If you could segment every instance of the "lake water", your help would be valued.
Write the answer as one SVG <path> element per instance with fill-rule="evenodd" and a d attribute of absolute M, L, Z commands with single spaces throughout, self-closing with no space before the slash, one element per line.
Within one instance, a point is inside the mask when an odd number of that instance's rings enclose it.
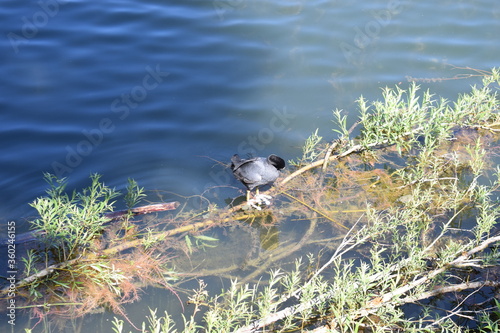
<path fill-rule="evenodd" d="M 222 166 L 213 161 L 227 162 L 234 153 L 259 155 L 278 154 L 286 160 L 300 156 L 302 143 L 316 128 L 325 139 L 333 139 L 331 110 L 344 109 L 353 123 L 357 115 L 355 100 L 362 95 L 369 99 L 378 99 L 383 86 L 408 87 L 408 78 L 441 79 L 474 72 L 456 67 L 469 67 L 487 70 L 500 64 L 500 4 L 499 0 L 439 1 L 322 1 L 293 0 L 268 2 L 241 0 L 192 1 L 122 0 L 96 2 L 48 0 L 22 2 L 3 0 L 0 16 L 1 129 L 0 214 L 2 221 L 16 220 L 19 232 L 29 229 L 25 219 L 36 214 L 27 204 L 45 192 L 44 171 L 69 178 L 69 188 L 87 187 L 90 173 L 101 173 L 106 184 L 123 191 L 129 178 L 133 178 L 148 191 L 162 191 L 164 201 L 179 198 L 169 192 L 187 196 L 203 193 L 211 200 L 223 206 L 225 199 L 242 195 L 241 187 Z M 439 80 L 421 83 L 423 87 L 451 100 L 481 79 L 472 78 L 465 80 Z"/>

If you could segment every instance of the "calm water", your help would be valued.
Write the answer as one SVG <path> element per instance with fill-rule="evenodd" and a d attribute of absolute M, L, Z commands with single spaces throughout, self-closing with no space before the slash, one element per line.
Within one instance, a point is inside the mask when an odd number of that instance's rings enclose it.
<path fill-rule="evenodd" d="M 227 161 L 234 153 L 277 154 L 288 160 L 300 155 L 302 142 L 318 127 L 325 138 L 332 138 L 331 110 L 338 108 L 347 110 L 352 124 L 356 117 L 355 100 L 361 95 L 371 99 L 380 98 L 380 86 L 408 86 L 407 78 L 449 78 L 465 72 L 452 66 L 485 69 L 500 65 L 500 4 L 499 0 L 457 1 L 307 1 L 303 0 L 266 2 L 242 0 L 187 1 L 109 1 L 97 2 L 45 0 L 28 2 L 3 0 L 0 18 L 1 127 L 0 216 L 2 221 L 17 220 L 20 233 L 28 228 L 23 219 L 34 215 L 27 203 L 44 194 L 43 172 L 50 172 L 69 178 L 71 188 L 85 187 L 90 173 L 99 172 L 108 185 L 123 190 L 129 176 L 148 190 L 169 191 L 184 195 L 199 194 L 213 186 L 230 185 L 206 193 L 209 198 L 223 205 L 226 198 L 240 195 L 239 186 L 221 166 L 214 166 L 214 160 Z M 427 82 L 421 85 L 451 100 L 479 79 Z M 148 299 L 133 306 L 145 309 Z M 15 327 L 21 331 L 22 322 Z"/>

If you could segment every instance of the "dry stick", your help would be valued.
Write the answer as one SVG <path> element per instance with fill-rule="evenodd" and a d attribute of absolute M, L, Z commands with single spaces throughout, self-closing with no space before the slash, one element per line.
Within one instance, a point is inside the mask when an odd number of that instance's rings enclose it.
<path fill-rule="evenodd" d="M 330 157 L 334 149 L 336 149 L 339 144 L 344 140 L 344 136 L 342 136 L 342 137 L 336 140 L 331 144 L 326 153 L 324 158 L 324 162 L 322 166 L 322 172 L 324 173 L 326 170 L 328 163 Z M 359 119 L 351 126 L 347 132 L 347 137 L 351 134 L 356 127 L 361 123 Z"/>
<path fill-rule="evenodd" d="M 395 296 L 399 296 L 420 285 L 430 280 L 436 276 L 446 271 L 449 267 L 456 266 L 471 266 L 471 262 L 467 262 L 470 257 L 474 254 L 480 251 L 485 249 L 492 243 L 500 241 L 500 236 L 496 236 L 486 240 L 478 246 L 463 254 L 448 264 L 442 267 L 429 272 L 428 274 L 417 280 L 415 280 L 387 294 L 383 295 L 382 299 L 381 304 L 388 302 Z"/>
<path fill-rule="evenodd" d="M 180 203 L 176 201 L 172 202 L 162 203 L 143 206 L 138 207 L 127 210 L 123 210 L 106 213 L 103 215 L 111 220 L 126 216 L 129 214 L 134 215 L 132 216 L 143 214 L 147 214 L 153 212 L 172 210 L 174 210 L 179 207 Z"/>
<path fill-rule="evenodd" d="M 287 183 L 294 178 L 307 171 L 316 167 L 321 166 L 325 163 L 325 159 L 320 159 L 295 171 L 280 182 L 279 185 L 283 185 Z M 376 144 L 372 144 L 368 146 L 356 145 L 352 147 L 346 151 L 338 155 L 335 155 L 328 158 L 328 161 L 333 161 L 339 159 L 348 155 L 356 152 L 360 152 L 368 148 L 376 146 L 381 145 L 381 142 Z"/>
<path fill-rule="evenodd" d="M 474 254 L 485 249 L 491 244 L 500 241 L 500 236 L 496 236 L 488 239 L 476 247 L 458 257 L 450 263 L 438 269 L 431 271 L 425 276 L 382 296 L 375 301 L 367 304 L 366 308 L 360 309 L 355 311 L 354 315 L 357 316 L 367 315 L 376 311 L 383 306 L 391 303 L 391 300 L 397 296 L 401 296 L 417 286 L 421 285 L 445 271 L 450 267 L 455 266 L 466 266 L 471 262 L 467 260 Z M 308 302 L 294 306 L 289 307 L 256 321 L 249 325 L 236 330 L 235 333 L 252 333 L 279 320 L 315 306 L 319 303 L 332 298 L 334 292 L 330 292 L 319 296 Z M 490 286 L 500 285 L 500 282 L 486 281 L 477 283 L 477 285 L 473 283 L 468 284 L 472 288 L 485 285 Z M 416 297 L 409 297 L 392 302 L 396 305 L 406 304 L 402 301 L 410 302 L 414 301 Z M 375 281 L 380 278 L 379 272 L 373 276 L 370 280 Z M 452 286 L 442 288 L 443 292 L 453 291 Z M 459 284 L 454 287 L 458 290 L 467 284 Z M 393 265 L 393 268 L 396 269 L 397 265 Z"/>
<path fill-rule="evenodd" d="M 421 295 L 415 296 L 407 297 L 400 300 L 403 304 L 409 303 L 413 303 L 417 301 L 425 299 L 439 295 L 444 294 L 451 292 L 456 292 L 465 290 L 470 289 L 479 289 L 485 286 L 496 287 L 500 286 L 500 281 L 493 281 L 488 280 L 484 281 L 470 282 L 438 288 L 428 292 L 420 294 Z"/>
<path fill-rule="evenodd" d="M 331 155 L 333 151 L 340 143 L 341 142 L 340 139 L 339 140 L 335 140 L 330 146 L 327 151 L 323 160 L 324 160 L 324 163 L 322 165 L 322 170 L 323 174 L 325 172 L 328 165 L 328 162 Z"/>
<path fill-rule="evenodd" d="M 478 293 L 480 289 L 475 289 L 475 290 L 469 293 L 466 297 L 462 298 L 460 302 L 459 303 L 455 305 L 455 307 L 450 310 L 445 310 L 449 314 L 445 316 L 438 319 L 438 320 L 434 321 L 427 325 L 424 329 L 431 330 L 429 329 L 433 326 L 440 325 L 440 323 L 445 321 L 454 316 L 462 317 L 474 321 L 474 317 L 472 316 L 468 316 L 462 313 L 462 308 L 466 301 L 477 293 Z"/>

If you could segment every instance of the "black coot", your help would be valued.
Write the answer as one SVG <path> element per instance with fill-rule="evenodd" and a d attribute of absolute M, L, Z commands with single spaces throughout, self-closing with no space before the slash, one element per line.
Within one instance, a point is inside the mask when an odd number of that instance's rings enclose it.
<path fill-rule="evenodd" d="M 258 157 L 247 159 L 241 159 L 236 153 L 231 159 L 231 169 L 236 179 L 242 182 L 247 188 L 247 202 L 249 199 L 250 191 L 257 187 L 256 191 L 258 195 L 258 187 L 261 186 L 273 183 L 279 176 L 279 171 L 285 167 L 285 161 L 281 158 L 273 154 L 266 158 L 262 157 Z"/>

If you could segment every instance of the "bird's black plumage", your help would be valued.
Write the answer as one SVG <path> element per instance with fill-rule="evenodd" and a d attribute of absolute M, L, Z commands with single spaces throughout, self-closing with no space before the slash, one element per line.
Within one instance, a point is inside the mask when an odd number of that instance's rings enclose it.
<path fill-rule="evenodd" d="M 235 178 L 242 182 L 247 188 L 250 191 L 261 186 L 273 183 L 279 177 L 279 171 L 285 167 L 285 161 L 281 158 L 275 155 L 271 155 L 266 158 L 262 157 L 258 157 L 247 159 L 241 159 L 236 153 L 231 159 L 231 169 Z"/>

